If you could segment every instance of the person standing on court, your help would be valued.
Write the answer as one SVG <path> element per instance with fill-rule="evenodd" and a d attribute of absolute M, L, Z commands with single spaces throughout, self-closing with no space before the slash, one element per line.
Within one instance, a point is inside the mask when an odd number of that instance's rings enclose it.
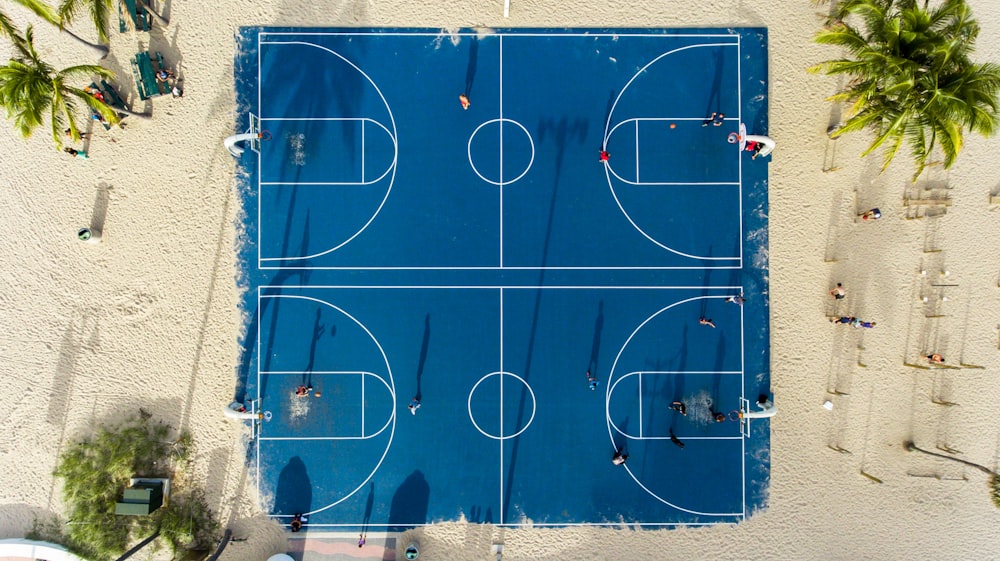
<path fill-rule="evenodd" d="M 417 397 L 413 397 L 409 403 L 408 408 L 412 415 L 416 415 L 417 409 L 421 408 L 421 404 Z"/>
<path fill-rule="evenodd" d="M 622 454 L 623 447 L 618 447 L 612 458 L 612 463 L 617 466 L 623 465 L 627 460 L 629 456 L 628 454 Z"/>

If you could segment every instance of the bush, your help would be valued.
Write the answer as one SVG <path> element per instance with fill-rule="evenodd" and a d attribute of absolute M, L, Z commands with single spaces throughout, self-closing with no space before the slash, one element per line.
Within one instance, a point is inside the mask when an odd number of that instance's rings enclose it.
<path fill-rule="evenodd" d="M 68 526 L 68 546 L 75 552 L 90 559 L 118 558 L 133 542 L 147 537 L 158 530 L 174 552 L 188 548 L 208 548 L 218 528 L 206 503 L 203 491 L 185 483 L 182 471 L 191 449 L 192 441 L 190 434 L 183 432 L 173 441 L 168 440 L 171 430 L 167 424 L 151 421 L 151 415 L 140 409 L 138 414 L 113 427 L 99 429 L 97 434 L 74 443 L 61 455 L 55 474 L 64 479 L 63 495 L 71 522 Z M 114 514 L 115 504 L 132 477 L 171 478 L 171 495 L 167 504 L 148 516 L 119 516 Z"/>

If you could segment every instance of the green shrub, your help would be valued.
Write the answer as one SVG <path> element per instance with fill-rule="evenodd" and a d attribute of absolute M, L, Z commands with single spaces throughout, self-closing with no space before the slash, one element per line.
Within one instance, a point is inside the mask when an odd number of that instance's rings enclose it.
<path fill-rule="evenodd" d="M 169 440 L 171 429 L 165 423 L 152 421 L 150 414 L 140 409 L 138 414 L 130 417 L 116 426 L 103 428 L 73 444 L 61 456 L 54 475 L 64 478 L 63 494 L 70 520 L 67 526 L 69 548 L 86 558 L 103 560 L 119 557 L 131 544 L 160 530 L 161 536 L 173 550 L 206 548 L 214 539 L 218 527 L 200 489 L 194 488 L 184 479 L 182 471 L 192 447 L 192 437 L 184 431 L 174 441 Z M 167 504 L 148 516 L 119 516 L 114 514 L 116 503 L 132 477 L 171 478 L 171 494 Z"/>

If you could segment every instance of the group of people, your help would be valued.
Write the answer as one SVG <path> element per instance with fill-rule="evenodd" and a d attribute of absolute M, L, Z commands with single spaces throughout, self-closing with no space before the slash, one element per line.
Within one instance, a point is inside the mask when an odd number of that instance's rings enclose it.
<path fill-rule="evenodd" d="M 877 322 L 871 321 L 864 321 L 859 318 L 852 316 L 842 316 L 829 319 L 833 323 L 847 324 L 854 328 L 874 328 Z"/>
<path fill-rule="evenodd" d="M 871 321 L 865 321 L 853 316 L 835 316 L 830 318 L 830 323 L 837 323 L 849 325 L 854 328 L 874 328 L 877 322 Z M 828 293 L 836 300 L 842 300 L 846 298 L 847 292 L 842 283 L 838 282 Z"/>

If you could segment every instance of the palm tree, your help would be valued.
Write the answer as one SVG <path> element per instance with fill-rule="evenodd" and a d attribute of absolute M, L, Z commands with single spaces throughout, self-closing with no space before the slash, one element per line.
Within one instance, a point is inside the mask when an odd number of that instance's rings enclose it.
<path fill-rule="evenodd" d="M 13 120 L 16 129 L 26 138 L 44 122 L 44 114 L 48 111 L 54 141 L 57 149 L 62 149 L 62 139 L 67 128 L 73 140 L 80 140 L 80 134 L 74 118 L 78 101 L 82 102 L 92 114 L 98 114 L 108 123 L 115 124 L 120 120 L 115 110 L 82 89 L 69 85 L 67 81 L 76 78 L 88 79 L 95 75 L 111 79 L 115 74 L 99 65 L 77 65 L 58 71 L 40 59 L 33 45 L 33 29 L 29 25 L 23 39 L 14 42 L 18 54 L 5 65 L 0 65 L 0 105 L 6 109 L 7 117 Z"/>
<path fill-rule="evenodd" d="M 60 32 L 64 33 L 84 45 L 92 49 L 103 58 L 108 54 L 109 50 L 107 46 L 93 43 L 85 40 L 66 28 L 72 19 L 63 19 L 60 13 L 56 12 L 47 4 L 40 0 L 12 0 L 16 3 L 30 10 L 43 20 L 59 28 Z M 20 39 L 19 34 L 5 14 L 0 13 L 0 34 L 15 40 Z M 110 0 L 90 0 L 96 2 L 106 2 L 110 7 Z M 107 26 L 106 18 L 103 27 L 106 32 Z M 106 33 L 102 40 L 106 41 Z"/>
<path fill-rule="evenodd" d="M 965 0 L 943 0 L 937 8 L 928 11 L 928 0 L 918 4 L 918 0 L 842 0 L 834 9 L 830 24 L 815 37 L 818 43 L 839 46 L 848 51 L 848 57 L 824 62 L 807 69 L 812 73 L 843 74 L 851 78 L 844 90 L 830 97 L 830 101 L 851 103 L 850 118 L 831 136 L 867 129 L 875 133 L 875 139 L 862 156 L 884 146 L 883 172 L 906 140 L 916 165 L 915 180 L 923 171 L 936 147 L 941 149 L 945 169 L 951 167 L 963 146 L 964 130 L 987 136 L 993 135 L 998 124 L 998 93 L 1000 89 L 1000 66 L 990 63 L 976 64 L 969 60 L 979 29 Z M 856 17 L 862 25 L 856 27 L 844 20 Z"/>

